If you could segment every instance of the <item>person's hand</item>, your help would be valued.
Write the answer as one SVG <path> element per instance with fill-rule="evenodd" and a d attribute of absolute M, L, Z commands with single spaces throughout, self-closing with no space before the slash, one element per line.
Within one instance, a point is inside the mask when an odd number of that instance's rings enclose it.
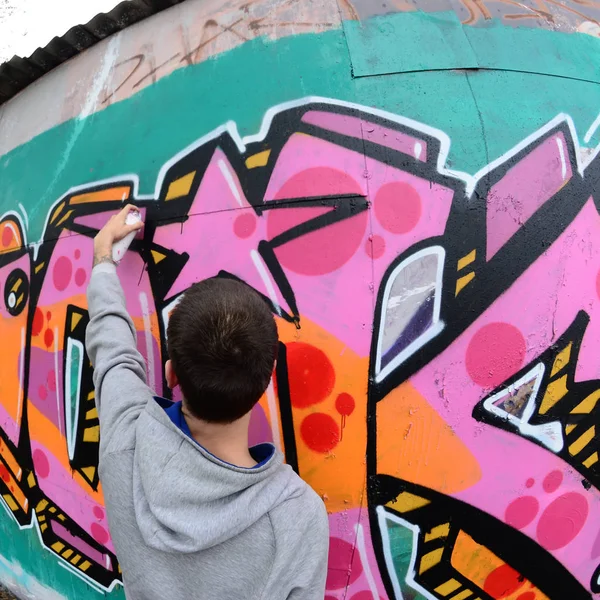
<path fill-rule="evenodd" d="M 126 219 L 129 213 L 139 211 L 134 205 L 127 205 L 117 214 L 112 216 L 106 224 L 98 233 L 94 239 L 94 266 L 102 262 L 112 262 L 112 247 L 114 243 L 122 239 L 131 232 L 139 230 L 144 226 L 142 220 L 132 225 L 126 225 Z"/>

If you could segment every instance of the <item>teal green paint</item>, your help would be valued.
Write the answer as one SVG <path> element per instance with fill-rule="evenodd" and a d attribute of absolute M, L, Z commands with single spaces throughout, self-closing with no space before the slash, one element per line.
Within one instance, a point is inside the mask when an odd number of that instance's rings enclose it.
<path fill-rule="evenodd" d="M 412 588 L 406 583 L 406 578 L 409 573 L 413 546 L 413 532 L 408 528 L 386 518 L 385 522 L 387 527 L 387 532 L 389 540 L 389 550 L 391 555 L 395 573 L 402 592 L 402 598 L 405 600 L 426 600 L 423 596 Z"/>
<path fill-rule="evenodd" d="M 69 187 L 128 173 L 139 174 L 141 193 L 152 193 L 159 169 L 166 160 L 199 138 L 230 119 L 236 121 L 242 136 L 257 132 L 266 109 L 276 104 L 308 95 L 320 95 L 376 107 L 417 120 L 446 132 L 452 140 L 448 166 L 473 174 L 562 112 L 572 115 L 580 140 L 600 111 L 600 84 L 526 73 L 502 71 L 432 71 L 377 76 L 352 79 L 349 53 L 342 30 L 281 39 L 275 43 L 257 39 L 209 61 L 179 70 L 132 97 L 80 121 L 73 120 L 49 130 L 0 158 L 0 214 L 23 203 L 30 217 L 29 241 L 40 239 L 48 209 Z M 58 566 L 56 557 L 42 549 L 34 529 L 20 531 L 10 517 L 0 513 L 0 556 L 27 566 L 28 574 L 70 599 L 100 597 L 88 585 Z M 505 27 L 496 25 L 494 35 L 512 45 L 510 52 L 526 54 L 531 49 Z M 589 55 L 572 54 L 583 71 L 588 68 Z M 413 27 L 430 27 L 420 16 L 413 20 Z M 544 35 L 564 43 L 562 35 L 546 31 Z M 120 587 L 109 597 L 123 599 Z M 571 36 L 572 43 L 579 44 L 580 36 Z M 591 143 L 600 143 L 600 136 L 596 133 Z"/>
<path fill-rule="evenodd" d="M 69 337 L 68 344 L 68 351 L 70 348 L 70 361 L 68 365 L 69 389 L 69 403 L 68 408 L 70 417 L 69 422 L 70 426 L 66 432 L 69 448 L 74 448 L 77 431 L 79 392 L 79 387 L 81 376 L 83 361 L 83 356 L 81 351 L 79 345 L 73 343 Z"/>
<path fill-rule="evenodd" d="M 479 27 L 463 25 L 454 11 L 431 13 L 403 12 L 372 18 L 365 22 L 351 21 L 343 23 L 355 77 L 407 72 L 455 69 L 498 69 L 559 76 L 600 83 L 600 42 L 588 34 L 555 32 L 540 28 L 508 27 L 498 20 L 492 20 Z"/>
<path fill-rule="evenodd" d="M 138 173 L 141 193 L 152 193 L 159 169 L 166 160 L 195 140 L 228 120 L 236 121 L 242 135 L 258 130 L 264 112 L 275 104 L 308 95 L 321 95 L 377 107 L 412 118 L 445 131 L 452 139 L 450 158 L 452 168 L 472 173 L 486 164 L 486 157 L 495 158 L 563 110 L 573 114 L 580 138 L 593 121 L 600 106 L 600 86 L 590 83 L 540 76 L 528 78 L 532 85 L 524 86 L 522 73 L 504 73 L 499 86 L 497 74 L 479 71 L 469 74 L 473 94 L 464 73 L 452 71 L 411 73 L 352 79 L 350 62 L 343 32 L 338 30 L 319 34 L 310 34 L 268 42 L 258 39 L 201 64 L 181 69 L 134 96 L 89 117 L 83 121 L 73 120 L 51 129 L 4 156 L 0 163 L 3 169 L 0 185 L 0 211 L 11 210 L 21 202 L 28 212 L 30 223 L 28 241 L 39 240 L 49 207 L 72 186 L 122 174 Z M 502 119 L 487 123 L 484 115 L 501 112 Z M 482 134 L 482 124 L 473 100 L 474 95 L 486 132 L 487 154 Z M 581 56 L 582 69 L 588 57 Z M 491 135 L 496 127 L 499 135 Z"/>
<path fill-rule="evenodd" d="M 478 63 L 458 17 L 454 11 L 427 14 L 419 12 L 398 13 L 370 19 L 366 22 L 352 21 L 343 22 L 354 74 L 356 77 L 395 73 L 438 70 L 476 68 Z"/>
<path fill-rule="evenodd" d="M 69 600 L 94 600 L 107 597 L 111 600 L 126 600 L 122 587 L 118 586 L 110 593 L 100 593 L 64 568 L 58 566 L 56 555 L 43 549 L 40 543 L 38 535 L 34 528 L 20 530 L 15 521 L 0 508 L 0 555 L 5 562 L 16 563 L 24 570 L 23 574 L 17 574 L 14 569 L 10 569 L 4 562 L 0 563 L 0 581 L 9 581 L 13 578 L 26 589 L 31 590 L 32 581 L 36 581 L 60 594 Z M 1 572 L 5 568 L 11 572 L 2 578 Z"/>

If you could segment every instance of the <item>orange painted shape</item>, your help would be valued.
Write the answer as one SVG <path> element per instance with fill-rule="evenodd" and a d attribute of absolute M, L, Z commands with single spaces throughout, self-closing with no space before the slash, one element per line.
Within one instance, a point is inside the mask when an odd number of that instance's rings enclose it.
<path fill-rule="evenodd" d="M 22 509 L 26 512 L 28 508 L 28 500 L 25 494 L 21 489 L 16 481 L 3 461 L 0 461 L 0 478 L 8 489 L 10 493 Z"/>
<path fill-rule="evenodd" d="M 8 252 L 19 249 L 23 246 L 23 242 L 19 224 L 13 218 L 8 218 L 1 222 L 0 223 L 0 253 Z"/>
<path fill-rule="evenodd" d="M 130 188 L 123 186 L 121 187 L 108 188 L 104 190 L 77 195 L 70 198 L 69 203 L 72 204 L 78 204 L 113 201 L 120 201 L 129 199 L 130 195 Z"/>
<path fill-rule="evenodd" d="M 451 564 L 457 571 L 483 590 L 488 576 L 498 568 L 505 568 L 506 563 L 486 547 L 477 543 L 466 532 L 460 531 L 456 540 L 451 558 Z M 519 595 L 526 590 L 535 593 L 536 600 L 550 600 L 547 596 L 527 580 L 523 578 L 523 585 L 519 589 L 508 595 L 502 596 L 503 600 L 518 600 Z"/>
<path fill-rule="evenodd" d="M 455 493 L 469 488 L 480 480 L 482 473 L 477 460 L 450 427 L 409 382 L 405 382 L 393 391 L 377 405 L 377 449 L 378 473 L 393 476 L 447 494 Z"/>
<path fill-rule="evenodd" d="M 22 475 L 22 469 L 12 453 L 4 441 L 0 439 L 0 455 L 4 460 L 12 472 L 19 481 Z"/>

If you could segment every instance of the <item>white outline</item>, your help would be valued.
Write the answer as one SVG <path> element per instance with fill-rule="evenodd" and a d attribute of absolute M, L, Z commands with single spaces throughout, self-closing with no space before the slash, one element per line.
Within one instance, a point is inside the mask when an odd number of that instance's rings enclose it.
<path fill-rule="evenodd" d="M 62 427 L 62 413 L 60 403 L 60 384 L 58 356 L 58 342 L 59 330 L 57 326 L 54 330 L 54 347 L 55 345 L 54 354 L 55 371 L 56 391 L 57 415 L 59 430 L 62 437 L 64 434 Z"/>
<path fill-rule="evenodd" d="M 223 159 L 219 159 L 217 163 L 220 171 L 224 178 L 231 192 L 238 204 L 242 208 L 247 207 L 243 204 L 240 192 L 234 180 L 234 178 L 228 166 Z"/>
<path fill-rule="evenodd" d="M 588 144 L 598 128 L 600 127 L 600 112 L 584 136 L 583 140 L 585 144 Z"/>
<path fill-rule="evenodd" d="M 180 293 L 163 308 L 161 312 L 161 316 L 164 330 L 165 342 L 167 341 L 167 332 L 169 320 L 169 314 L 179 303 L 182 300 L 184 293 Z"/>
<path fill-rule="evenodd" d="M 445 260 L 445 249 L 440 246 L 432 246 L 416 252 L 408 257 L 396 266 L 387 278 L 382 299 L 382 305 L 375 361 L 375 381 L 380 382 L 413 354 L 439 334 L 444 329 L 444 323 L 440 320 L 443 277 L 443 272 Z M 385 322 L 386 314 L 386 308 L 393 285 L 397 276 L 405 267 L 419 259 L 434 254 L 438 256 L 436 276 L 432 325 L 391 360 L 385 367 L 381 368 L 382 352 L 382 345 L 384 329 L 380 324 Z"/>
<path fill-rule="evenodd" d="M 556 136 L 555 140 L 558 147 L 560 157 L 561 165 L 561 174 L 563 181 L 566 177 L 567 171 L 567 166 L 565 158 L 565 151 L 563 146 L 563 142 L 560 136 Z"/>
<path fill-rule="evenodd" d="M 557 453 L 564 448 L 561 422 L 555 421 L 539 425 L 532 425 L 528 422 L 534 414 L 538 393 L 545 370 L 543 363 L 538 363 L 517 381 L 486 399 L 483 404 L 484 409 L 490 413 L 514 425 L 522 435 L 536 439 L 551 451 Z M 522 386 L 530 382 L 535 378 L 533 389 L 521 418 L 517 417 L 498 407 L 494 403 L 498 400 L 513 394 Z"/>
<path fill-rule="evenodd" d="M 259 275 L 265 286 L 268 294 L 279 316 L 282 317 L 282 310 L 272 281 L 269 273 L 259 253 L 254 248 L 250 252 L 251 259 L 259 274 Z"/>
<path fill-rule="evenodd" d="M 79 341 L 69 337 L 67 338 L 66 359 L 66 369 L 63 375 L 65 386 L 65 417 L 66 437 L 69 459 L 72 460 L 74 456 L 76 438 L 77 436 L 77 427 L 79 416 L 79 399 L 81 384 L 81 377 L 83 369 L 84 349 L 83 344 Z M 73 346 L 80 351 L 80 359 L 78 362 L 78 379 L 75 408 L 74 423 L 71 423 L 71 412 L 70 408 L 67 410 L 66 402 L 67 396 L 71 402 L 71 387 L 70 366 L 73 360 L 72 355 Z"/>
<path fill-rule="evenodd" d="M 154 360 L 153 343 L 154 339 L 152 335 L 151 327 L 150 312 L 148 298 L 145 292 L 140 292 L 139 297 L 140 307 L 141 307 L 144 326 L 147 358 L 147 367 L 149 387 L 156 393 L 155 387 L 156 383 L 155 378 Z"/>
<path fill-rule="evenodd" d="M 366 579 L 370 590 L 374 598 L 379 598 L 379 592 L 377 585 L 373 576 L 365 542 L 364 529 L 360 521 L 360 515 L 359 520 L 355 526 L 356 539 L 356 543 Z"/>
<path fill-rule="evenodd" d="M 18 203 L 18 206 L 22 213 L 23 219 L 25 223 L 26 229 L 30 228 L 29 227 L 29 221 L 27 213 L 25 208 L 22 203 Z"/>
<path fill-rule="evenodd" d="M 390 551 L 390 542 L 386 522 L 384 521 L 389 520 L 398 524 L 413 532 L 413 540 L 408 571 L 405 579 L 406 583 L 416 591 L 422 594 L 429 600 L 438 600 L 435 596 L 431 595 L 428 591 L 415 581 L 418 538 L 420 531 L 419 527 L 385 510 L 383 506 L 378 506 L 376 510 L 380 532 L 382 537 L 382 542 L 384 557 L 388 574 L 392 582 L 392 586 L 394 590 L 395 600 L 402 600 L 403 596 L 399 580 Z"/>

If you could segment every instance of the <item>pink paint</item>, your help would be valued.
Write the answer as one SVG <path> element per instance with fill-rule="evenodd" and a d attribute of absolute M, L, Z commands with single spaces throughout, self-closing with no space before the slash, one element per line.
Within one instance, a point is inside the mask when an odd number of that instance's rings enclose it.
<path fill-rule="evenodd" d="M 302 116 L 302 122 L 331 131 L 356 138 L 363 139 L 406 154 L 425 163 L 427 152 L 427 144 L 423 141 L 404 133 L 352 116 L 320 111 L 309 111 Z"/>
<path fill-rule="evenodd" d="M 481 467 L 482 477 L 478 483 L 455 496 L 504 521 L 507 501 L 530 477 L 542 481 L 547 474 L 555 470 L 563 472 L 562 493 L 582 493 L 582 477 L 570 469 L 554 454 L 513 433 L 475 422 L 471 416 L 473 407 L 486 393 L 486 388 L 473 382 L 467 370 L 465 358 L 470 341 L 478 330 L 492 323 L 507 323 L 522 332 L 527 332 L 526 349 L 522 365 L 533 361 L 568 328 L 580 309 L 584 308 L 591 318 L 580 354 L 578 372 L 596 373 L 598 369 L 597 352 L 594 347 L 600 337 L 598 329 L 600 303 L 595 292 L 596 274 L 600 266 L 600 248 L 596 242 L 600 237 L 600 217 L 590 200 L 565 231 L 543 255 L 454 342 L 411 379 L 411 383 L 444 418 L 473 454 Z M 550 550 L 573 574 L 587 587 L 595 567 L 589 559 L 597 531 L 591 527 L 582 527 L 564 551 L 554 548 Z M 600 511 L 600 493 L 593 488 L 585 492 L 590 512 Z M 537 496 L 542 514 L 552 500 L 552 495 Z M 522 531 L 536 540 L 536 519 Z M 444 390 L 443 397 L 438 393 L 442 384 Z M 515 361 L 511 371 L 519 368 Z M 506 376 L 513 375 L 507 368 Z"/>
<path fill-rule="evenodd" d="M 80 538 L 72 535 L 62 524 L 52 519 L 50 521 L 51 527 L 55 534 L 61 539 L 78 550 L 81 554 L 102 566 L 107 567 L 110 563 L 110 558 L 106 555 L 97 550 Z"/>
<path fill-rule="evenodd" d="M 542 485 L 545 492 L 552 493 L 556 491 L 560 486 L 563 480 L 563 475 L 562 471 L 554 470 L 545 477 Z"/>
<path fill-rule="evenodd" d="M 564 547 L 571 543 L 585 525 L 589 510 L 587 499 L 579 492 L 569 492 L 553 500 L 550 505 L 546 507 L 537 524 L 537 538 L 540 544 L 548 550 L 556 550 Z"/>
<path fill-rule="evenodd" d="M 256 405 L 252 411 L 249 426 L 249 438 L 248 440 L 249 448 L 265 442 L 273 442 L 272 434 L 269 422 L 262 407 L 260 405 Z"/>
<path fill-rule="evenodd" d="M 522 529 L 531 523 L 537 515 L 539 510 L 539 502 L 534 496 L 524 496 L 516 499 L 509 504 L 506 510 L 505 517 L 505 522 L 513 527 L 517 529 Z"/>
<path fill-rule="evenodd" d="M 487 225 L 488 229 L 487 258 L 489 261 L 511 237 L 536 211 L 542 205 L 559 191 L 568 181 L 572 175 L 568 148 L 563 133 L 558 133 L 545 141 L 509 169 L 505 176 L 491 188 L 487 200 Z"/>
<path fill-rule="evenodd" d="M 375 215 L 378 221 L 385 230 L 393 234 L 404 234 L 410 232 L 417 224 L 421 218 L 422 204 L 418 192 L 409 184 L 402 182 L 391 182 L 383 185 L 378 191 L 375 197 Z"/>

